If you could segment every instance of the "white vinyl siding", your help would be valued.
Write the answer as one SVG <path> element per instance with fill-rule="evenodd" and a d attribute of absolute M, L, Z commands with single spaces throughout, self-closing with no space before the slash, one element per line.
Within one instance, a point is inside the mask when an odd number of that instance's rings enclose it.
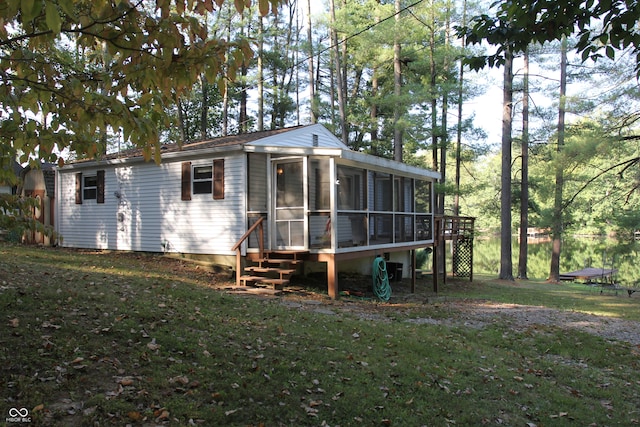
<path fill-rule="evenodd" d="M 202 254 L 232 255 L 231 247 L 245 231 L 244 202 L 245 177 L 244 156 L 239 153 L 225 158 L 224 199 L 215 200 L 209 195 L 196 195 L 189 201 L 181 201 L 181 162 L 168 162 L 157 165 L 150 163 L 140 163 L 122 166 L 100 167 L 105 170 L 105 203 L 101 205 L 88 204 L 76 205 L 74 191 L 75 172 L 71 171 L 61 171 L 60 226 L 64 246 L 157 252 L 163 251 Z M 82 172 L 91 173 L 91 168 Z"/>
<path fill-rule="evenodd" d="M 285 133 L 275 135 L 258 140 L 251 143 L 252 146 L 259 147 L 276 146 L 282 148 L 299 148 L 303 147 L 310 148 L 326 148 L 349 149 L 327 129 L 323 125 L 317 124 L 291 130 Z"/>

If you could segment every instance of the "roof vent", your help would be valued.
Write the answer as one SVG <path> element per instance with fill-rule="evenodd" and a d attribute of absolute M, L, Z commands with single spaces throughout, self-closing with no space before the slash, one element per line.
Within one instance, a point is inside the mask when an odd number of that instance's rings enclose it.
<path fill-rule="evenodd" d="M 318 135 L 316 134 L 312 134 L 312 146 L 314 147 L 318 147 Z"/>

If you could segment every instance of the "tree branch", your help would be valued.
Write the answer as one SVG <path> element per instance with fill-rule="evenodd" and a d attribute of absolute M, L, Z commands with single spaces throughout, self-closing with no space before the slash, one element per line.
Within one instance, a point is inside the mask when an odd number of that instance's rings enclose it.
<path fill-rule="evenodd" d="M 640 157 L 634 157 L 636 158 L 629 159 L 609 167 L 601 171 L 597 174 L 588 180 L 567 202 L 563 204 L 562 208 L 563 210 L 573 203 L 579 194 L 583 191 L 591 184 L 599 178 L 609 172 L 617 168 L 622 167 L 624 168 L 618 173 L 622 178 L 622 174 L 628 169 L 639 162 L 640 162 Z"/>

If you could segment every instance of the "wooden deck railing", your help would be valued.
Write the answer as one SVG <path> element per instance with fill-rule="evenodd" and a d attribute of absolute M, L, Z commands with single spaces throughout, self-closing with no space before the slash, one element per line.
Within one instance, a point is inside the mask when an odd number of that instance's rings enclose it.
<path fill-rule="evenodd" d="M 264 217 L 260 217 L 243 235 L 236 243 L 231 250 L 236 251 L 236 285 L 239 286 L 240 284 L 240 277 L 242 273 L 242 265 L 241 246 L 244 241 L 257 229 L 258 235 L 259 257 L 264 259 L 264 227 L 263 222 L 265 218 Z"/>
<path fill-rule="evenodd" d="M 436 228 L 437 232 L 434 238 L 436 245 L 438 240 L 455 240 L 461 238 L 466 238 L 473 237 L 474 233 L 474 226 L 475 218 L 473 217 L 454 216 L 444 215 L 435 215 Z"/>

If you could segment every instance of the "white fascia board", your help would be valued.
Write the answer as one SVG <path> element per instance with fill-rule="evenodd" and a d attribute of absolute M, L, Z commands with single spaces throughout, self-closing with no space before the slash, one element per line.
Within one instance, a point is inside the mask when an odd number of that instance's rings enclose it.
<path fill-rule="evenodd" d="M 415 177 L 422 178 L 441 179 L 441 174 L 437 172 L 388 159 L 354 151 L 343 151 L 341 157 L 342 159 L 362 165 L 362 164 L 370 166 L 370 168 L 389 173 L 398 173 Z"/>
<path fill-rule="evenodd" d="M 265 146 L 246 144 L 244 148 L 244 152 L 253 153 L 280 154 L 287 155 L 312 156 L 328 156 L 339 157 L 344 150 L 338 148 L 292 147 L 270 146 Z"/>

